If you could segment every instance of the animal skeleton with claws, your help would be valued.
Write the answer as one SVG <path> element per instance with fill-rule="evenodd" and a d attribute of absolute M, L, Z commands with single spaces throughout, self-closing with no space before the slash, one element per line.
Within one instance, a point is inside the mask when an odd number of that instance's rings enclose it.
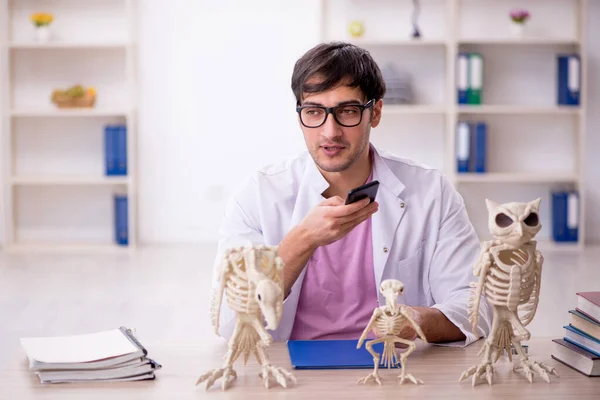
<path fill-rule="evenodd" d="M 213 298 L 211 313 L 213 326 L 218 334 L 220 310 L 223 294 L 227 296 L 228 305 L 237 313 L 237 321 L 230 339 L 223 367 L 207 372 L 199 377 L 195 385 L 207 380 L 206 391 L 217 379 L 222 378 L 221 386 L 224 391 L 237 375 L 232 365 L 240 355 L 244 353 L 244 365 L 252 353 L 263 369 L 259 375 L 263 379 L 265 387 L 269 388 L 269 378 L 274 377 L 279 384 L 286 388 L 288 380 L 296 383 L 295 377 L 284 369 L 270 364 L 265 348 L 270 345 L 272 338 L 266 329 L 274 330 L 280 322 L 283 308 L 283 262 L 277 252 L 277 246 L 253 245 L 249 245 L 230 249 L 225 252 L 220 272 L 219 287 Z M 265 328 L 263 317 L 266 322 Z"/>
<path fill-rule="evenodd" d="M 395 351 L 395 343 L 401 343 L 408 346 L 408 350 L 400 356 L 402 372 L 399 378 L 401 384 L 407 379 L 416 384 L 420 384 L 424 382 L 410 374 L 406 374 L 406 358 L 417 348 L 413 341 L 400 338 L 399 335 L 405 323 L 409 323 L 426 344 L 426 338 L 419 326 L 411 317 L 409 307 L 397 304 L 397 297 L 403 293 L 404 287 L 402 282 L 392 279 L 381 281 L 380 290 L 386 300 L 386 305 L 374 309 L 371 319 L 358 341 L 357 348 L 361 347 L 369 332 L 373 330 L 379 338 L 366 342 L 365 348 L 373 355 L 374 371 L 357 382 L 364 383 L 374 380 L 381 386 L 381 381 L 378 373 L 380 361 L 389 368 L 398 363 Z M 372 345 L 384 342 L 382 357 L 373 350 Z"/>
<path fill-rule="evenodd" d="M 551 382 L 549 375 L 559 376 L 555 370 L 545 364 L 529 360 L 520 343 L 530 338 L 530 333 L 525 327 L 531 322 L 536 312 L 539 299 L 543 256 L 536 248 L 536 241 L 531 239 L 542 229 L 538 216 L 540 199 L 525 203 L 517 202 L 499 204 L 486 199 L 488 214 L 488 227 L 494 239 L 483 243 L 480 257 L 474 268 L 474 275 L 479 277 L 479 282 L 470 284 L 474 291 L 469 303 L 469 319 L 472 324 L 474 334 L 477 330 L 480 299 L 483 294 L 493 307 L 493 321 L 491 331 L 479 354 L 484 353 L 483 361 L 480 365 L 472 367 L 463 372 L 459 380 L 462 381 L 472 375 L 473 387 L 483 380 L 492 385 L 493 365 L 505 350 L 511 362 L 513 345 L 520 359 L 514 362 L 513 370 L 522 373 L 531 384 L 535 371 L 547 382 Z"/>

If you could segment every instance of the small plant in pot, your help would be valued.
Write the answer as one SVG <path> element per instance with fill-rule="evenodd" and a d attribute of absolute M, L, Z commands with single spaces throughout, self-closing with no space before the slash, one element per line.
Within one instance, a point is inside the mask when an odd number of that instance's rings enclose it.
<path fill-rule="evenodd" d="M 34 25 L 35 29 L 35 37 L 38 42 L 48 42 L 50 38 L 50 26 L 54 19 L 53 14 L 49 13 L 45 13 L 35 13 L 30 16 L 31 20 Z"/>
<path fill-rule="evenodd" d="M 530 12 L 524 9 L 514 9 L 510 11 L 511 27 L 511 31 L 514 36 L 521 37 L 523 34 L 525 26 L 527 22 L 531 17 Z"/>

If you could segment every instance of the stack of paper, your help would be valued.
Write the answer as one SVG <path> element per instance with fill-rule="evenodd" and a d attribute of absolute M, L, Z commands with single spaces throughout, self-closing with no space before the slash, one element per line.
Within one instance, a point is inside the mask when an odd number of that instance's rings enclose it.
<path fill-rule="evenodd" d="M 147 351 L 128 328 L 122 327 L 117 329 L 87 334 L 65 336 L 22 338 L 21 343 L 29 361 L 29 369 L 38 375 L 42 383 L 56 383 L 98 381 L 128 381 L 154 379 L 156 370 L 161 368 L 160 364 L 149 358 Z"/>

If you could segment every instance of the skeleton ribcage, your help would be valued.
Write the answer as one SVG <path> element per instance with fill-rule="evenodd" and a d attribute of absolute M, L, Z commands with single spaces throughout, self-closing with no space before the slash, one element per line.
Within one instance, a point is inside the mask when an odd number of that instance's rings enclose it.
<path fill-rule="evenodd" d="M 251 315 L 260 316 L 260 310 L 258 305 L 254 298 L 254 288 L 249 288 L 247 277 L 244 271 L 236 268 L 230 278 L 227 282 L 225 290 L 225 294 L 229 305 L 235 312 Z"/>
<path fill-rule="evenodd" d="M 395 335 L 399 333 L 402 326 L 403 320 L 404 318 L 402 314 L 393 315 L 393 316 L 388 315 L 384 312 L 378 317 L 375 324 L 378 332 L 382 335 Z"/>
<path fill-rule="evenodd" d="M 510 250 L 503 250 L 496 253 L 492 251 L 492 264 L 485 280 L 485 294 L 490 302 L 498 306 L 505 306 L 512 310 L 516 310 L 518 306 L 529 302 L 534 286 L 535 258 L 533 253 L 529 251 L 518 250 L 514 251 Z"/>

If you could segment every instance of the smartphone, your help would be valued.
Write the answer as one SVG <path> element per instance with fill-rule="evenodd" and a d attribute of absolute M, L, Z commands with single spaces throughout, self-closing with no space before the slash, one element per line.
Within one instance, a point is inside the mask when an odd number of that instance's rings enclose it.
<path fill-rule="evenodd" d="M 375 180 L 359 187 L 349 190 L 345 203 L 347 205 L 361 200 L 365 198 L 370 198 L 370 203 L 374 202 L 378 189 L 379 185 L 379 181 Z"/>

